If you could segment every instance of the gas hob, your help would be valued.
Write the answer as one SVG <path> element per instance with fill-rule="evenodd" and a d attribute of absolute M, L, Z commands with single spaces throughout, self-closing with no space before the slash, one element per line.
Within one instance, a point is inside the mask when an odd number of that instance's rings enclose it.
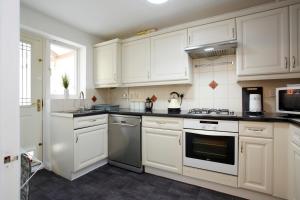
<path fill-rule="evenodd" d="M 230 111 L 229 109 L 221 109 L 205 108 L 194 108 L 189 110 L 188 114 L 197 115 L 212 115 L 229 116 L 233 116 L 235 115 L 234 111 Z"/>

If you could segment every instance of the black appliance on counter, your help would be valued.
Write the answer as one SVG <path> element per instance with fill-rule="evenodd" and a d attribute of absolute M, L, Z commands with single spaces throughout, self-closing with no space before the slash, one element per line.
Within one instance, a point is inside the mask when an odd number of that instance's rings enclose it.
<path fill-rule="evenodd" d="M 243 87 L 242 90 L 242 106 L 243 114 L 253 116 L 258 116 L 263 115 L 263 88 L 261 87 Z"/>

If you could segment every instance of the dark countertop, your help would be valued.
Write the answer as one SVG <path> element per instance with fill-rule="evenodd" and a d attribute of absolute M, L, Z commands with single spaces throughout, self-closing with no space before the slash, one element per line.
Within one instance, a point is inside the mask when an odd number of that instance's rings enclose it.
<path fill-rule="evenodd" d="M 151 112 L 147 112 L 143 110 L 118 109 L 120 110 L 116 111 L 111 111 L 95 110 L 91 110 L 83 112 L 69 112 L 69 114 L 73 114 L 73 117 L 92 116 L 90 115 L 104 114 L 108 113 L 110 114 L 129 115 L 142 116 L 146 116 L 169 117 L 189 118 L 194 119 L 206 119 L 223 120 L 246 121 L 269 122 L 284 122 L 291 123 L 300 127 L 300 117 L 296 118 L 291 117 L 287 115 L 281 115 L 273 113 L 266 113 L 262 116 L 254 116 L 244 115 L 241 113 L 236 113 L 233 115 L 202 115 L 188 114 L 188 111 L 184 111 L 184 110 L 179 113 L 170 113 L 169 114 L 167 110 L 154 110 Z"/>

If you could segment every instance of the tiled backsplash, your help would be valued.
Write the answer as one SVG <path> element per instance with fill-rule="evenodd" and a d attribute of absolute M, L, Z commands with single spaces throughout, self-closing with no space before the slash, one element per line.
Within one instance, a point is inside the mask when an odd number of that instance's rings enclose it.
<path fill-rule="evenodd" d="M 175 91 L 180 93 L 184 93 L 185 96 L 183 100 L 182 109 L 187 110 L 194 107 L 221 108 L 228 108 L 236 112 L 242 112 L 242 87 L 262 86 L 264 89 L 264 110 L 267 112 L 275 112 L 275 88 L 284 86 L 287 84 L 300 83 L 300 79 L 286 80 L 253 81 L 241 82 L 237 82 L 236 72 L 235 55 L 229 55 L 231 56 L 214 57 L 210 58 L 194 59 L 193 62 L 193 85 L 180 85 L 158 86 L 137 87 L 127 88 L 116 88 L 110 90 L 110 103 L 117 104 L 124 108 L 129 108 L 129 103 L 133 101 L 144 101 L 148 96 L 151 97 L 154 93 L 158 98 L 154 105 L 154 109 L 166 109 L 168 105 L 168 100 L 170 92 Z M 213 90 L 209 85 L 214 80 L 219 85 Z M 223 64 L 228 62 L 233 62 L 233 64 Z M 195 65 L 201 65 L 201 67 L 195 67 Z"/>

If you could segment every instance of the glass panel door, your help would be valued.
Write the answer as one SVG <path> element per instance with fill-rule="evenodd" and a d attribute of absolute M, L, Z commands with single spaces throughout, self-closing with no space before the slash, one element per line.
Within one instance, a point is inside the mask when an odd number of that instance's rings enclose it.
<path fill-rule="evenodd" d="M 235 161 L 234 159 L 235 151 L 235 140 L 234 136 L 216 136 L 204 135 L 187 132 L 186 133 L 186 157 L 202 160 L 234 165 Z"/>

